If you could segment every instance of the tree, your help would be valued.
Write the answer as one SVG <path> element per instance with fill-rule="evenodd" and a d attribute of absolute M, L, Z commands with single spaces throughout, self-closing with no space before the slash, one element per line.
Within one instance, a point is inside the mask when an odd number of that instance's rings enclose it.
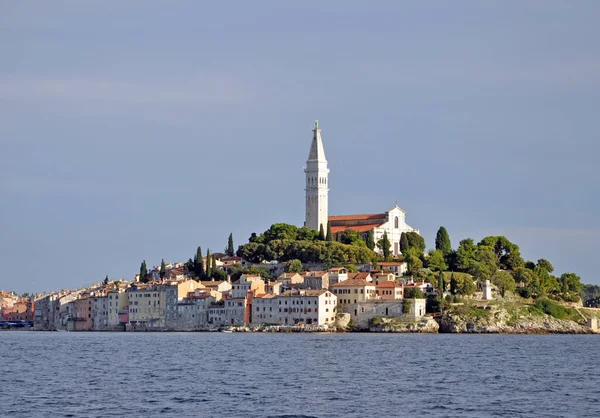
<path fill-rule="evenodd" d="M 201 279 L 201 280 L 205 278 L 205 271 L 202 250 L 200 246 L 197 249 L 194 259 L 193 271 L 195 275 Z M 207 269 L 209 268 L 208 263 L 208 259 L 207 262 Z"/>
<path fill-rule="evenodd" d="M 367 248 L 371 249 L 369 250 L 373 250 L 375 249 L 374 234 L 372 229 L 368 231 L 367 236 L 365 241 L 366 243 Z"/>
<path fill-rule="evenodd" d="M 498 269 L 498 262 L 496 256 L 490 247 L 482 246 L 477 248 L 477 261 L 470 271 L 480 283 L 490 279 L 495 274 Z"/>
<path fill-rule="evenodd" d="M 514 270 L 524 265 L 524 261 L 520 255 L 520 251 L 518 245 L 511 243 L 505 236 L 489 236 L 484 238 L 478 243 L 478 247 L 490 247 L 495 254 L 499 265 L 499 268 L 503 270 Z"/>
<path fill-rule="evenodd" d="M 213 278 L 215 277 L 215 273 L 218 271 L 215 257 L 214 256 L 210 259 L 212 260 L 211 269 L 211 274 L 209 278 Z"/>
<path fill-rule="evenodd" d="M 444 255 L 441 249 L 437 249 L 435 250 L 430 250 L 426 259 L 428 268 L 434 271 L 443 271 L 447 269 L 447 265 L 445 262 Z"/>
<path fill-rule="evenodd" d="M 166 273 L 166 266 L 164 260 L 165 259 L 161 259 L 161 264 L 159 274 L 161 279 L 165 277 Z"/>
<path fill-rule="evenodd" d="M 286 272 L 297 273 L 303 272 L 303 265 L 301 261 L 297 259 L 294 259 L 287 262 L 286 261 L 285 270 Z"/>
<path fill-rule="evenodd" d="M 441 250 L 444 256 L 449 255 L 452 250 L 450 238 L 448 233 L 445 227 L 441 226 L 438 230 L 436 235 L 435 242 L 435 250 Z"/>
<path fill-rule="evenodd" d="M 227 280 L 227 273 L 223 270 L 217 270 L 213 273 L 213 277 L 215 281 L 223 281 Z"/>
<path fill-rule="evenodd" d="M 209 278 L 211 277 L 211 260 L 210 251 L 211 250 L 207 249 L 206 260 L 206 277 Z"/>
<path fill-rule="evenodd" d="M 378 248 L 382 251 L 383 256 L 386 260 L 390 257 L 391 251 L 391 243 L 388 237 L 387 232 L 388 231 L 384 231 L 384 233 L 382 237 L 377 243 Z"/>
<path fill-rule="evenodd" d="M 547 260 L 542 258 L 537 261 L 537 266 L 545 269 L 548 273 L 552 273 L 554 270 L 554 268 L 552 264 Z"/>
<path fill-rule="evenodd" d="M 425 297 L 423 293 L 419 288 L 415 287 L 416 288 L 406 288 L 404 291 L 404 299 L 411 299 L 415 298 L 417 299 L 421 299 Z"/>
<path fill-rule="evenodd" d="M 408 252 L 409 248 L 409 245 L 407 236 L 405 232 L 402 232 L 401 234 L 400 245 L 400 250 L 403 255 L 404 255 Z"/>
<path fill-rule="evenodd" d="M 416 232 L 406 232 L 405 235 L 407 239 L 409 248 L 414 248 L 418 250 L 419 255 L 423 254 L 426 248 L 425 239 Z"/>
<path fill-rule="evenodd" d="M 107 274 L 105 278 L 103 281 L 103 286 L 106 287 L 108 285 L 109 279 Z"/>
<path fill-rule="evenodd" d="M 148 274 L 147 269 L 146 262 L 144 259 L 140 267 L 140 276 L 139 278 L 140 282 L 145 283 L 149 282 L 148 281 Z"/>
<path fill-rule="evenodd" d="M 450 291 L 452 295 L 456 295 L 457 291 L 457 282 L 454 275 L 454 272 L 452 272 L 450 279 Z"/>
<path fill-rule="evenodd" d="M 419 270 L 423 268 L 423 264 L 420 258 L 418 257 L 417 252 L 419 250 L 413 249 L 409 249 L 404 256 L 405 261 L 407 264 L 407 269 L 410 275 L 418 275 Z"/>
<path fill-rule="evenodd" d="M 581 278 L 574 273 L 563 273 L 560 278 L 562 286 L 562 294 L 565 295 L 570 294 L 574 294 L 579 295 L 583 288 L 580 279 Z"/>
<path fill-rule="evenodd" d="M 446 289 L 446 284 L 444 278 L 443 272 L 440 269 L 438 279 L 438 287 L 440 290 L 440 295 L 443 295 L 443 293 Z M 440 250 L 435 250 L 438 251 Z"/>
<path fill-rule="evenodd" d="M 319 231 L 318 239 L 321 241 L 325 241 L 326 237 L 325 236 L 325 230 L 324 232 L 323 224 L 320 224 Z"/>
<path fill-rule="evenodd" d="M 535 277 L 533 272 L 529 269 L 525 267 L 520 267 L 512 273 L 516 283 L 523 287 L 528 287 L 535 283 Z"/>
<path fill-rule="evenodd" d="M 357 231 L 352 229 L 347 229 L 341 233 L 339 237 L 339 242 L 349 245 L 366 246 L 366 244 L 362 238 L 361 234 Z"/>
<path fill-rule="evenodd" d="M 506 291 L 514 291 L 516 287 L 515 281 L 513 277 L 509 272 L 505 271 L 497 271 L 492 278 L 492 283 L 497 286 L 499 290 L 502 297 L 506 296 L 505 295 Z"/>
<path fill-rule="evenodd" d="M 460 241 L 459 246 L 456 252 L 457 263 L 456 261 L 457 266 L 461 271 L 465 272 L 469 271 L 473 268 L 477 261 L 477 248 L 471 238 L 467 238 Z"/>
<path fill-rule="evenodd" d="M 333 237 L 331 229 L 331 222 L 328 221 L 327 225 L 326 238 L 327 241 L 333 241 Z"/>
<path fill-rule="evenodd" d="M 232 255 L 233 257 L 235 252 L 234 248 L 233 237 L 231 232 L 228 238 L 228 242 L 226 252 L 227 255 L 231 257 Z"/>

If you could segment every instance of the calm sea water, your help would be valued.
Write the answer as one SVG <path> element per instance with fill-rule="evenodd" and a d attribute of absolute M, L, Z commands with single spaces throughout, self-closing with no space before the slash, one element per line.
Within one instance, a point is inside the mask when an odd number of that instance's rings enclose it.
<path fill-rule="evenodd" d="M 496 416 L 527 417 L 600 416 L 600 336 L 432 335 L 391 334 L 249 334 L 201 333 L 47 333 L 0 331 L 0 415 L 8 417 L 147 417 L 151 416 L 254 417 L 331 417 L 458 416 L 473 417 Z"/>

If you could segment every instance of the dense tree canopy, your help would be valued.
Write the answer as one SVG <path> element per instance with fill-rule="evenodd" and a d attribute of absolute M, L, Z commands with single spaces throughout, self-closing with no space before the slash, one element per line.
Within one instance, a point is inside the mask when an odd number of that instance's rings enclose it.
<path fill-rule="evenodd" d="M 301 261 L 297 259 L 294 259 L 287 262 L 286 261 L 285 270 L 287 272 L 294 273 L 298 273 L 303 272 L 303 265 Z"/>
<path fill-rule="evenodd" d="M 382 238 L 377 241 L 377 246 L 381 251 L 385 260 L 389 260 L 391 253 L 391 243 L 388 237 L 387 232 L 388 231 L 384 231 Z"/>
<path fill-rule="evenodd" d="M 520 251 L 518 245 L 511 243 L 505 236 L 489 236 L 482 239 L 478 244 L 479 247 L 490 247 L 496 256 L 499 264 L 499 268 L 503 270 L 513 270 L 524 265 L 524 261 L 520 255 Z"/>
<path fill-rule="evenodd" d="M 430 270 L 435 271 L 443 271 L 447 269 L 447 265 L 445 261 L 443 252 L 439 249 L 434 250 L 430 250 L 427 257 L 427 266 Z"/>

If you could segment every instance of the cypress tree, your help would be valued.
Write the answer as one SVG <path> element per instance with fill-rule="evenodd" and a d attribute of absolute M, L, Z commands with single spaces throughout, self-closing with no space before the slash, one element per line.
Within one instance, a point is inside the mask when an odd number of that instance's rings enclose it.
<path fill-rule="evenodd" d="M 146 263 L 144 259 L 140 267 L 140 279 L 139 277 L 140 282 L 146 283 L 147 281 L 147 276 L 148 276 Z"/>
<path fill-rule="evenodd" d="M 211 250 L 207 249 L 206 262 L 206 277 L 209 278 L 211 277 L 211 266 L 210 255 L 210 251 Z"/>
<path fill-rule="evenodd" d="M 383 254 L 384 259 L 387 260 L 389 257 L 391 253 L 391 243 L 388 238 L 387 231 L 384 231 L 384 233 L 382 237 L 378 242 L 377 244 L 381 250 Z"/>
<path fill-rule="evenodd" d="M 369 230 L 367 234 L 366 243 L 367 247 L 372 250 L 374 250 L 375 247 L 374 236 L 373 230 Z"/>
<path fill-rule="evenodd" d="M 445 282 L 443 274 L 442 270 L 441 272 L 440 270 L 439 275 L 438 282 L 440 290 L 441 291 L 440 296 L 443 296 L 443 292 L 445 291 Z"/>
<path fill-rule="evenodd" d="M 103 281 L 103 285 L 104 287 L 108 285 L 109 279 L 107 274 L 105 278 Z"/>
<path fill-rule="evenodd" d="M 325 234 L 323 226 L 323 224 L 320 224 L 318 239 L 321 241 L 325 241 Z"/>
<path fill-rule="evenodd" d="M 217 270 L 216 260 L 214 256 L 212 258 L 211 272 L 211 276 L 210 278 L 214 279 L 215 275 L 215 274 Z"/>
<path fill-rule="evenodd" d="M 327 227 L 327 231 L 326 240 L 329 241 L 333 241 L 333 236 L 331 230 L 331 224 L 328 220 Z"/>
<path fill-rule="evenodd" d="M 226 253 L 229 257 L 234 256 L 234 246 L 232 233 L 231 232 L 228 238 L 228 243 Z"/>
<path fill-rule="evenodd" d="M 204 267 L 203 256 L 202 251 L 200 246 L 198 246 L 194 261 L 194 271 L 195 275 L 199 277 L 201 280 L 204 275 Z"/>
<path fill-rule="evenodd" d="M 407 255 L 406 254 L 409 248 L 408 238 L 406 234 L 407 233 L 402 232 L 401 234 L 400 245 L 400 250 L 403 255 Z"/>
<path fill-rule="evenodd" d="M 450 291 L 452 295 L 456 295 L 457 291 L 457 282 L 454 276 L 454 273 L 452 272 L 450 280 Z"/>
<path fill-rule="evenodd" d="M 444 255 L 445 256 L 449 255 L 452 251 L 450 238 L 448 233 L 445 227 L 441 226 L 438 230 L 436 235 L 435 242 L 435 250 L 441 250 Z"/>
<path fill-rule="evenodd" d="M 166 274 L 166 266 L 164 260 L 164 259 L 161 260 L 160 273 L 160 277 L 162 280 Z"/>

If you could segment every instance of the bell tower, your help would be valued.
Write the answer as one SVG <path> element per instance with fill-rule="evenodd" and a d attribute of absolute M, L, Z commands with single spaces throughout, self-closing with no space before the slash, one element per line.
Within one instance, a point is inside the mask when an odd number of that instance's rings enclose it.
<path fill-rule="evenodd" d="M 310 229 L 318 231 L 322 224 L 326 231 L 328 219 L 328 177 L 329 171 L 327 162 L 321 137 L 321 130 L 318 125 L 317 119 L 313 131 L 313 137 L 305 170 L 306 178 L 306 202 L 305 225 Z"/>

